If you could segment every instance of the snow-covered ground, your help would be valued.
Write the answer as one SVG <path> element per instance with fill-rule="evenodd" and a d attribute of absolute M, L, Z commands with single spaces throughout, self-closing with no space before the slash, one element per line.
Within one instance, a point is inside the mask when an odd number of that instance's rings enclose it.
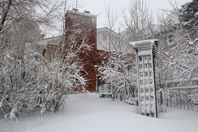
<path fill-rule="evenodd" d="M 45 115 L 41 117 L 37 116 L 33 116 L 16 122 L 11 123 L 4 120 L 0 120 L 0 132 L 198 132 L 198 112 L 180 110 L 172 109 L 165 113 L 160 113 L 160 118 L 156 119 L 143 116 L 136 114 L 136 107 L 134 106 L 128 105 L 118 101 L 113 102 L 111 99 L 106 99 L 100 98 L 95 94 L 88 94 L 84 95 L 73 95 L 67 98 L 65 103 L 65 107 L 63 111 L 55 115 Z"/>

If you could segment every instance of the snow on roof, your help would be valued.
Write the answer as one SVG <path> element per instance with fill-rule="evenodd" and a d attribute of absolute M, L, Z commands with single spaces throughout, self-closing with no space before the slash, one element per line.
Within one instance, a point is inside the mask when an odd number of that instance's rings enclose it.
<path fill-rule="evenodd" d="M 45 46 L 49 44 L 49 42 L 52 42 L 57 41 L 61 39 L 62 35 L 58 35 L 60 36 L 48 37 L 50 38 L 45 38 L 42 40 L 36 42 L 36 44 Z M 56 43 L 52 43 L 56 45 L 58 44 Z"/>
<path fill-rule="evenodd" d="M 69 13 L 79 15 L 91 17 L 97 17 L 97 16 L 89 13 L 81 12 L 73 10 L 68 10 L 67 13 Z"/>
<path fill-rule="evenodd" d="M 102 32 L 106 32 L 110 33 L 115 36 L 119 38 L 121 38 L 121 35 L 113 30 L 112 30 L 107 27 L 102 27 L 104 28 L 99 28 L 97 29 L 97 33 Z"/>

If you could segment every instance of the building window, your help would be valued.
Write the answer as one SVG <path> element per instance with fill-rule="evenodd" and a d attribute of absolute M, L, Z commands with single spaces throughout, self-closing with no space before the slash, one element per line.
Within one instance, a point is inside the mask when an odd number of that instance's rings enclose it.
<path fill-rule="evenodd" d="M 142 56 L 139 56 L 139 60 L 141 63 L 142 59 Z"/>
<path fill-rule="evenodd" d="M 107 39 L 107 38 L 106 34 L 101 35 L 103 36 L 103 41 L 106 41 Z"/>

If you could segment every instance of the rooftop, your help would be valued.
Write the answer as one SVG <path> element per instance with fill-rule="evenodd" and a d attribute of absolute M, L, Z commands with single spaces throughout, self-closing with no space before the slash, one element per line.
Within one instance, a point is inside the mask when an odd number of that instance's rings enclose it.
<path fill-rule="evenodd" d="M 92 14 L 91 15 L 89 11 L 87 11 L 81 12 L 76 9 L 72 9 L 74 10 L 68 10 L 66 14 L 70 13 L 73 14 L 79 15 L 83 16 L 94 17 L 96 18 L 97 16 Z"/>

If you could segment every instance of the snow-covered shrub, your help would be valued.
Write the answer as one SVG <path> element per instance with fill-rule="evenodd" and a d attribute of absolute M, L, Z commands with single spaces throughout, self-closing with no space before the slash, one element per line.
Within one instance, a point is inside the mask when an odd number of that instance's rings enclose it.
<path fill-rule="evenodd" d="M 63 104 L 64 99 L 66 96 L 67 95 L 73 91 L 73 88 L 83 87 L 85 84 L 85 80 L 81 75 L 81 69 L 82 69 L 80 65 L 78 65 L 78 62 L 72 63 L 74 64 L 69 64 L 68 62 L 64 62 L 61 60 L 54 60 L 48 64 L 47 69 L 44 70 L 46 71 L 41 71 L 39 75 L 39 85 L 43 85 L 46 87 L 43 90 L 41 95 L 42 95 L 41 99 L 44 99 L 44 102 L 42 104 L 42 111 L 40 112 L 51 111 L 55 112 L 59 110 L 59 109 Z"/>
<path fill-rule="evenodd" d="M 37 110 L 41 111 L 41 113 L 49 111 L 58 111 L 63 104 L 64 99 L 67 94 L 75 87 L 84 85 L 86 80 L 81 76 L 80 71 L 82 69 L 76 56 L 76 51 L 73 51 L 64 56 L 66 60 L 59 56 L 53 59 L 50 63 L 41 55 L 26 46 L 27 43 L 31 44 L 37 41 L 41 40 L 41 34 L 40 27 L 52 26 L 54 18 L 57 19 L 57 13 L 59 14 L 58 17 L 60 20 L 60 10 L 56 9 L 59 5 L 63 5 L 63 1 L 54 1 L 50 0 L 46 1 L 40 0 L 26 0 L 28 1 L 20 0 L 10 0 L 6 1 L 0 1 L 1 8 L 6 10 L 0 10 L 0 18 L 5 18 L 1 20 L 0 29 L 0 115 L 2 114 L 6 117 L 13 118 L 17 118 L 18 115 L 24 112 L 28 112 L 32 111 Z M 68 51 L 72 50 L 69 47 Z"/>
<path fill-rule="evenodd" d="M 1 79 L 0 88 L 0 101 L 1 103 L 0 108 L 3 113 L 5 117 L 14 118 L 19 114 L 24 112 L 28 112 L 36 110 L 39 110 L 41 113 L 49 111 L 55 112 L 59 110 L 63 106 L 63 102 L 66 96 L 72 91 L 74 87 L 81 85 L 85 85 L 85 80 L 80 74 L 81 66 L 75 60 L 72 64 L 64 61 L 59 58 L 53 59 L 53 61 L 49 63 L 40 55 L 34 51 L 30 49 L 25 49 L 23 58 L 19 58 L 17 52 L 13 51 L 8 51 L 2 60 L 0 68 L 0 81 Z M 71 55 L 66 57 L 72 59 Z"/>
<path fill-rule="evenodd" d="M 117 97 L 118 95 L 127 96 L 131 96 L 135 97 L 135 90 L 136 84 L 135 86 L 136 80 L 136 79 L 134 71 L 135 70 L 134 65 L 134 55 L 132 54 L 123 53 L 117 52 L 113 52 L 115 53 L 111 53 L 111 55 L 108 59 L 104 66 L 98 68 L 102 76 L 101 75 L 101 79 L 112 86 L 112 91 L 113 97 Z"/>
<path fill-rule="evenodd" d="M 6 54 L 2 60 L 0 69 L 1 77 L 0 75 L 1 85 L 0 87 L 1 91 L 1 95 L 0 93 L 2 105 L 1 108 L 4 113 L 6 117 L 9 116 L 11 117 L 11 113 L 13 114 L 12 115 L 17 112 L 19 113 L 22 111 L 28 111 L 33 110 L 36 105 L 37 101 L 36 101 L 38 96 L 41 89 L 42 88 L 38 86 L 38 76 L 39 72 L 38 69 L 43 66 L 43 62 L 42 57 L 36 56 L 38 55 L 31 52 L 29 52 L 25 53 L 23 57 L 19 57 L 19 56 L 16 51 L 12 50 L 13 51 L 9 50 Z"/>

